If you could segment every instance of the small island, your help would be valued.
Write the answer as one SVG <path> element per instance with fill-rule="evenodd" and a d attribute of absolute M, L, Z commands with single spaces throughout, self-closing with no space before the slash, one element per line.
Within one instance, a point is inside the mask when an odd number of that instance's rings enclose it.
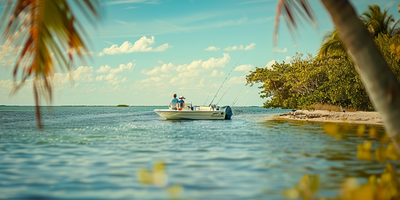
<path fill-rule="evenodd" d="M 129 105 L 125 104 L 118 104 L 117 107 L 129 107 Z"/>

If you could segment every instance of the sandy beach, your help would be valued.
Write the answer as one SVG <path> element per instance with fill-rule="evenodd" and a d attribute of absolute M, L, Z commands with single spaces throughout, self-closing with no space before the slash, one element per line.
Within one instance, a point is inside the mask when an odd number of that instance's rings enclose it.
<path fill-rule="evenodd" d="M 342 122 L 353 123 L 366 124 L 370 124 L 383 125 L 381 118 L 378 112 L 366 112 L 362 111 L 352 112 L 338 112 L 322 110 L 316 110 L 312 111 L 304 110 L 299 110 L 275 116 L 278 119 L 298 120 L 305 121 L 330 122 L 337 122 L 344 123 Z"/>

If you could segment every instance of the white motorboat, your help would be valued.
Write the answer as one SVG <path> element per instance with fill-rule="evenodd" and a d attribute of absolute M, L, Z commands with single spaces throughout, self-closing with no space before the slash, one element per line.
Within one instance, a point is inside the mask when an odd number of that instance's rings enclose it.
<path fill-rule="evenodd" d="M 219 107 L 215 106 L 206 107 L 206 106 L 189 106 L 181 110 L 161 109 L 155 109 L 154 111 L 162 117 L 166 119 L 167 120 L 214 120 L 218 119 L 221 120 L 226 119 L 230 119 L 233 114 L 232 110 L 231 110 L 230 106 Z"/>

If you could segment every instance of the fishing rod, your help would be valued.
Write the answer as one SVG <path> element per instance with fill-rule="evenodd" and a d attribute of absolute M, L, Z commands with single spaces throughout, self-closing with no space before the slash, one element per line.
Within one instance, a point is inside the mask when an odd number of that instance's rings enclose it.
<path fill-rule="evenodd" d="M 212 93 L 213 92 L 210 92 L 203 105 L 206 105 L 206 103 L 208 99 Z"/>
<path fill-rule="evenodd" d="M 220 98 L 218 102 L 215 104 L 218 105 L 219 103 L 227 92 L 233 85 L 234 84 L 233 82 L 230 86 Z"/>
<path fill-rule="evenodd" d="M 232 103 L 232 107 L 235 105 L 239 98 L 239 96 L 246 85 L 243 85 L 243 86 L 236 97 L 233 101 Z M 242 96 L 241 94 L 240 98 Z"/>
<path fill-rule="evenodd" d="M 243 94 L 241 94 L 238 99 L 237 98 L 235 102 L 234 102 L 232 107 L 234 107 L 235 106 L 238 101 L 239 103 L 239 99 L 242 98 Z"/>
<path fill-rule="evenodd" d="M 220 90 L 227 79 L 233 70 L 244 56 L 248 53 L 246 52 L 238 61 L 235 65 L 230 71 L 226 77 L 217 91 L 210 104 L 208 105 L 211 106 L 212 104 L 212 103 Z"/>
<path fill-rule="evenodd" d="M 234 82 L 230 85 L 230 86 L 220 98 L 219 101 L 215 104 L 218 105 L 219 103 L 222 99 L 232 86 L 233 86 Z M 240 91 L 237 96 L 239 96 L 239 95 L 243 89 L 246 85 L 247 84 L 243 85 L 242 89 Z M 233 108 L 233 105 L 232 106 Z"/>
<path fill-rule="evenodd" d="M 232 102 L 232 107 L 234 107 L 234 106 L 243 95 L 242 93 L 239 97 L 238 95 L 238 98 L 234 100 L 233 104 Z"/>
<path fill-rule="evenodd" d="M 244 100 L 248 100 L 246 99 L 250 96 L 248 95 L 246 96 L 245 97 L 241 102 L 241 103 L 243 107 L 243 103 L 246 101 Z"/>

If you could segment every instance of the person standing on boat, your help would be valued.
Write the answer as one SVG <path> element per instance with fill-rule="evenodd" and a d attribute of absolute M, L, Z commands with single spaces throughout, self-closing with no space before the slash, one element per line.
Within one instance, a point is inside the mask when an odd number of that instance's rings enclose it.
<path fill-rule="evenodd" d="M 173 110 L 177 110 L 177 105 L 179 100 L 176 98 L 178 96 L 175 94 L 174 93 L 173 98 L 170 102 L 169 108 Z"/>
<path fill-rule="evenodd" d="M 185 104 L 184 99 L 186 99 L 182 96 L 179 97 L 178 106 L 178 110 L 183 110 L 181 109 L 185 107 Z"/>

